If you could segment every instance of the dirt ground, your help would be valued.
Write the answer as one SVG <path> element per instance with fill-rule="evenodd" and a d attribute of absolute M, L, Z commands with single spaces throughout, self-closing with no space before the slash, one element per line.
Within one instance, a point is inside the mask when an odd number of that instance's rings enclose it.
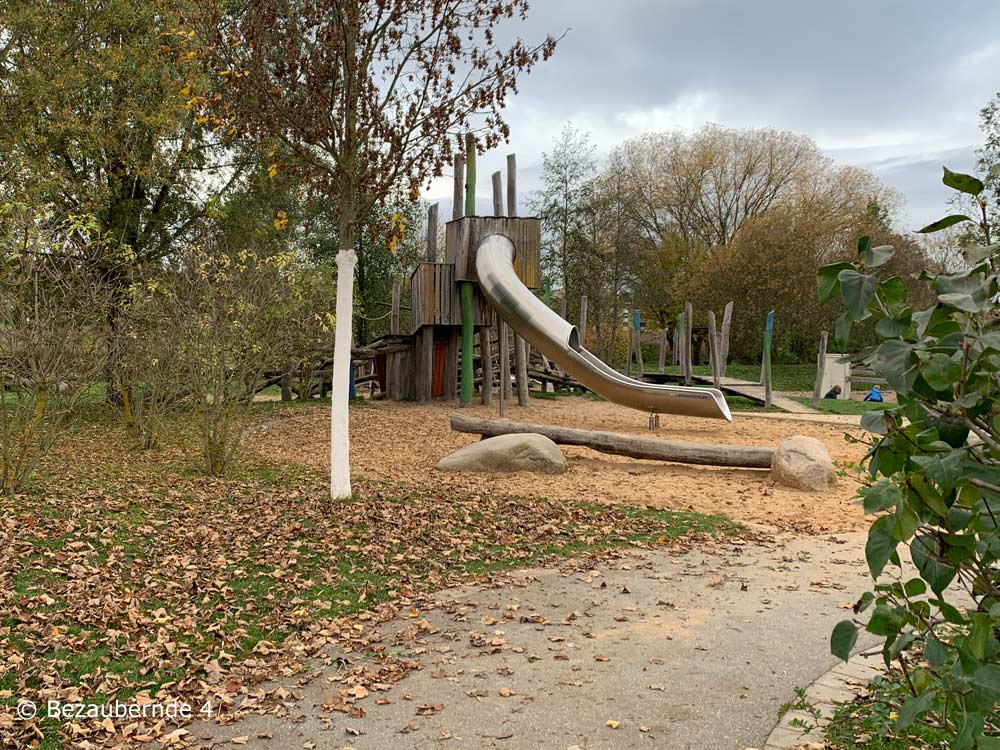
<path fill-rule="evenodd" d="M 458 410 L 454 403 L 423 405 L 395 402 L 373 402 L 351 407 L 352 468 L 356 477 L 405 483 L 417 487 L 449 487 L 469 493 L 489 492 L 724 514 L 736 520 L 777 528 L 812 533 L 841 532 L 864 528 L 865 518 L 855 498 L 858 483 L 850 476 L 842 477 L 836 490 L 824 493 L 808 493 L 774 485 L 766 470 L 726 469 L 640 460 L 598 453 L 581 447 L 561 446 L 569 462 L 569 471 L 563 475 L 446 473 L 434 469 L 437 462 L 451 451 L 477 440 L 479 436 L 456 433 L 449 428 L 449 414 Z M 732 423 L 664 415 L 658 433 L 649 433 L 646 414 L 610 403 L 578 397 L 565 397 L 554 400 L 532 399 L 529 407 L 508 406 L 506 416 L 512 420 L 635 434 L 690 442 L 774 446 L 790 435 L 809 435 L 825 443 L 835 463 L 860 462 L 866 446 L 846 442 L 845 431 L 859 438 L 862 430 L 852 426 L 737 415 Z M 271 458 L 321 469 L 328 468 L 329 418 L 324 409 L 289 414 L 273 422 L 257 437 L 256 448 Z M 498 417 L 497 403 L 490 407 L 475 405 L 461 413 L 481 417 Z"/>

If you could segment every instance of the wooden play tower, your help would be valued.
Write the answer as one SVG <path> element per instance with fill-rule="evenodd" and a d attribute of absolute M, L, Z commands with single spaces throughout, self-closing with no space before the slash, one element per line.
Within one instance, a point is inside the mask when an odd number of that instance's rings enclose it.
<path fill-rule="evenodd" d="M 527 403 L 527 349 L 524 341 L 508 330 L 479 290 L 475 261 L 476 249 L 481 238 L 491 234 L 505 234 L 516 246 L 515 271 L 522 282 L 531 289 L 540 288 L 540 220 L 516 216 L 516 161 L 513 155 L 507 157 L 507 195 L 505 216 L 501 172 L 492 174 L 494 216 L 475 216 L 475 142 L 467 136 L 465 154 L 454 157 L 454 217 L 446 224 L 444 261 L 439 261 L 437 244 L 438 218 L 437 205 L 429 208 L 426 259 L 418 264 L 410 276 L 411 328 L 409 335 L 393 334 L 387 344 L 383 367 L 389 382 L 385 390 L 387 397 L 427 402 L 435 398 L 458 399 L 463 406 L 470 404 L 477 383 L 484 403 L 490 403 L 498 374 L 503 396 L 511 397 L 510 372 L 515 372 L 519 403 Z M 478 338 L 478 354 L 474 341 Z"/>

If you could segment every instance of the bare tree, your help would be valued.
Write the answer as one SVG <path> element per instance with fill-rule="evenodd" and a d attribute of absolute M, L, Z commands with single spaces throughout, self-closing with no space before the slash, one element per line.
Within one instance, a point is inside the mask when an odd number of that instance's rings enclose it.
<path fill-rule="evenodd" d="M 403 180 L 413 197 L 430 176 L 438 176 L 451 158 L 452 136 L 477 124 L 480 148 L 491 148 L 509 133 L 500 113 L 508 95 L 516 91 L 517 78 L 553 52 L 557 40 L 549 37 L 535 47 L 518 40 L 506 47 L 495 46 L 494 31 L 507 20 L 526 17 L 526 0 L 292 0 L 259 0 L 231 15 L 207 18 L 206 28 L 219 31 L 213 45 L 218 51 L 219 74 L 228 83 L 225 112 L 240 128 L 278 139 L 292 148 L 300 163 L 337 200 L 339 244 L 331 432 L 331 497 L 350 497 L 348 402 L 355 240 L 359 219 Z"/>
<path fill-rule="evenodd" d="M 43 457 L 63 431 L 81 399 L 92 390 L 103 365 L 103 328 L 109 300 L 105 288 L 85 264 L 67 258 L 60 243 L 29 218 L 19 222 L 7 213 L 0 222 L 0 493 L 11 493 L 22 489 Z M 65 223 L 69 234 L 85 229 L 71 221 Z"/>

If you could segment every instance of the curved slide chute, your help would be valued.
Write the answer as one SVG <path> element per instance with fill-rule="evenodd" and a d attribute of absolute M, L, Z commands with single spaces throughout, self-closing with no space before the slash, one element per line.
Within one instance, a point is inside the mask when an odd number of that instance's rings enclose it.
<path fill-rule="evenodd" d="M 730 411 L 721 391 L 713 388 L 696 388 L 645 383 L 622 375 L 581 346 L 576 327 L 566 321 L 543 303 L 517 277 L 514 267 L 515 246 L 506 235 L 494 234 L 483 237 L 477 249 L 476 270 L 482 292 L 501 317 L 520 335 L 584 386 L 613 402 L 647 412 L 733 420 Z"/>

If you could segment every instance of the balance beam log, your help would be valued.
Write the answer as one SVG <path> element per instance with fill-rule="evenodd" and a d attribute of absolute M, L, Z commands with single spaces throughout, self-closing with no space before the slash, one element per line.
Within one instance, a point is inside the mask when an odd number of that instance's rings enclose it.
<path fill-rule="evenodd" d="M 770 448 L 729 445 L 716 445 L 667 441 L 653 438 L 646 438 L 616 433 L 592 431 L 545 425 L 514 422 L 509 420 L 483 419 L 453 413 L 450 418 L 452 430 L 465 433 L 478 434 L 485 438 L 514 433 L 532 433 L 544 435 L 557 444 L 583 446 L 599 452 L 627 456 L 632 458 L 667 461 L 688 464 L 769 469 L 774 450 Z"/>

